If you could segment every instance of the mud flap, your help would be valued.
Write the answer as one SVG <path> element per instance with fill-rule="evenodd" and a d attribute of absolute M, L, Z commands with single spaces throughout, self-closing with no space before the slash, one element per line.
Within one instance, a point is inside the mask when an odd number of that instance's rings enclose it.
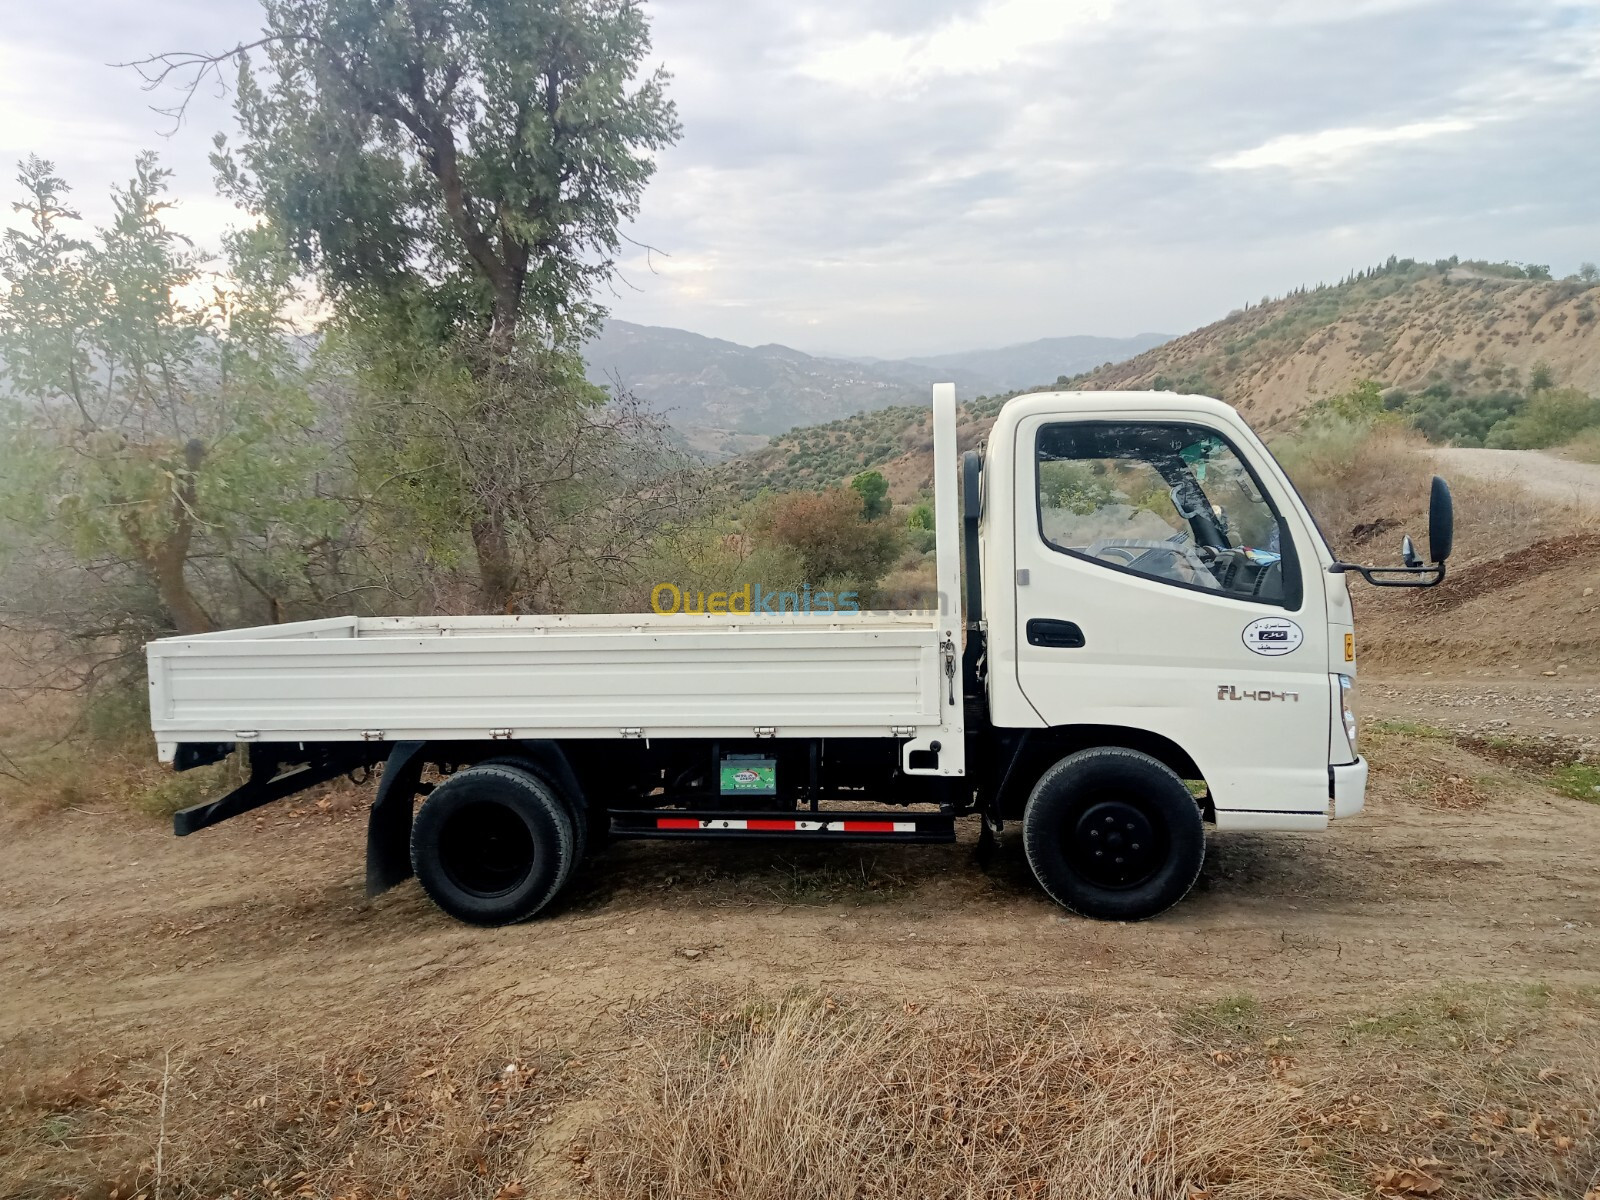
<path fill-rule="evenodd" d="M 410 850 L 414 798 L 418 790 L 425 761 L 422 752 L 426 744 L 420 740 L 395 743 L 385 763 L 376 797 L 369 814 L 366 866 L 366 895 L 373 898 L 413 875 Z"/>

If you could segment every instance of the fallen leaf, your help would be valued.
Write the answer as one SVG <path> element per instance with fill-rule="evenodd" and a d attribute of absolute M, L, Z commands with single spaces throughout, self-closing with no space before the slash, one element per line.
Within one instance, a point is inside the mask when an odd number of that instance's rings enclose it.
<path fill-rule="evenodd" d="M 1443 1185 L 1442 1181 L 1415 1167 L 1392 1167 L 1378 1173 L 1374 1181 L 1378 1192 L 1396 1195 L 1410 1195 L 1429 1196 L 1438 1191 Z"/>

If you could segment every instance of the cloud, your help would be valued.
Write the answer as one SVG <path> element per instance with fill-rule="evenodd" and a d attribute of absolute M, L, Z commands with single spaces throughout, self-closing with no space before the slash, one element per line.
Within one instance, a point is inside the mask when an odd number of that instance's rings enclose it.
<path fill-rule="evenodd" d="M 1446 135 L 1469 132 L 1479 124 L 1475 120 L 1457 117 L 1413 122 L 1391 127 L 1350 127 L 1281 135 L 1255 147 L 1214 159 L 1211 165 L 1221 171 L 1277 168 L 1295 172 L 1321 170 L 1345 163 L 1371 150 L 1394 145 L 1427 141 Z"/>
<path fill-rule="evenodd" d="M 1569 269 L 1600 256 L 1600 161 L 1586 153 L 1600 108 L 1600 0 L 900 0 L 672 0 L 648 5 L 657 57 L 670 68 L 685 135 L 662 154 L 630 236 L 669 257 L 631 249 L 609 303 L 619 317 L 754 343 L 781 341 L 820 351 L 888 355 L 960 349 L 1070 333 L 1183 332 L 1240 304 L 1398 255 L 1507 257 Z M 146 145 L 177 169 L 178 217 L 209 243 L 229 214 L 211 201 L 209 133 L 229 123 L 226 102 L 211 99 L 180 135 L 164 142 L 134 78 L 101 65 L 174 45 L 230 45 L 260 24 L 253 0 L 84 0 L 22 8 L 0 33 L 0 151 L 53 155 L 87 211 Z"/>
<path fill-rule="evenodd" d="M 850 39 L 821 44 L 800 59 L 797 72 L 814 79 L 851 88 L 880 89 L 899 84 L 919 84 L 941 75 L 982 75 L 1047 54 L 1050 48 L 1075 33 L 1107 22 L 1114 9 L 1113 0 L 990 0 L 973 14 L 954 16 L 930 30 L 903 35 L 875 30 Z"/>

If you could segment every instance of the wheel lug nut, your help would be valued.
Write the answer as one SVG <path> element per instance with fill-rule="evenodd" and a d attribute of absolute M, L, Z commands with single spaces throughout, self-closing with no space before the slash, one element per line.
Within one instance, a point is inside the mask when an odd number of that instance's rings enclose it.
<path fill-rule="evenodd" d="M 1095 857 L 1104 857 L 1104 852 L 1099 850 L 1094 851 Z"/>
<path fill-rule="evenodd" d="M 1117 856 L 1115 860 L 1116 863 L 1120 865 L 1123 864 L 1124 860 L 1121 856 Z"/>
<path fill-rule="evenodd" d="M 1134 851 L 1140 850 L 1140 845 L 1137 843 L 1133 843 L 1131 847 Z"/>

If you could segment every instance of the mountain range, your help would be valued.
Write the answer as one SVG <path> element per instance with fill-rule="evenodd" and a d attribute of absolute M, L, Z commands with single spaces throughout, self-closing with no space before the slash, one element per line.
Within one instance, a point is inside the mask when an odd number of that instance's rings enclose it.
<path fill-rule="evenodd" d="M 1265 437 L 1293 428 L 1309 407 L 1366 379 L 1402 392 L 1430 392 L 1463 401 L 1502 390 L 1521 392 L 1538 379 L 1585 394 L 1600 394 L 1600 279 L 1531 277 L 1521 265 L 1451 259 L 1430 263 L 1396 259 L 1330 286 L 1297 289 L 1277 299 L 1233 311 L 1220 320 L 1131 357 L 1095 367 L 1064 382 L 1068 390 L 1165 390 L 1216 396 L 1236 406 Z M 932 465 L 927 399 L 920 393 L 913 403 L 788 431 L 717 468 L 740 494 L 831 486 L 869 467 L 882 470 L 898 500 L 913 499 L 928 486 Z M 963 446 L 984 438 L 1003 402 L 1003 391 L 979 402 L 963 395 L 957 434 Z"/>
<path fill-rule="evenodd" d="M 1133 356 L 1167 341 L 1167 335 L 1143 334 L 1127 338 L 1079 336 L 1048 338 L 1006 347 L 937 355 L 919 359 L 835 358 L 816 356 L 782 345 L 747 346 L 678 329 L 611 320 L 583 350 L 592 382 L 629 391 L 663 415 L 692 448 L 715 459 L 764 444 L 771 434 L 897 405 L 925 403 L 929 384 L 952 380 L 966 399 L 1041 384 Z"/>

